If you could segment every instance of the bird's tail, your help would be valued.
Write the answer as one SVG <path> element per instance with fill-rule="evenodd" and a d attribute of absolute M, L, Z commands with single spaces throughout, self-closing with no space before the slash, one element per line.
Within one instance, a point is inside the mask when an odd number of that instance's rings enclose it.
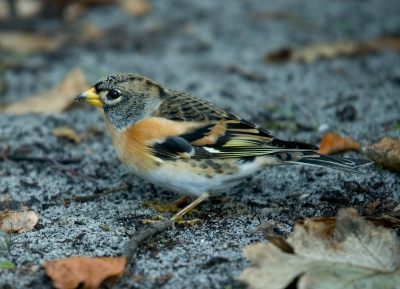
<path fill-rule="evenodd" d="M 326 155 L 323 155 L 313 151 L 288 151 L 284 152 L 277 152 L 273 154 L 281 160 L 286 163 L 301 164 L 332 168 L 335 169 L 357 173 L 364 173 L 357 169 L 358 167 L 366 165 L 373 163 L 369 160 L 346 158 L 338 157 Z"/>

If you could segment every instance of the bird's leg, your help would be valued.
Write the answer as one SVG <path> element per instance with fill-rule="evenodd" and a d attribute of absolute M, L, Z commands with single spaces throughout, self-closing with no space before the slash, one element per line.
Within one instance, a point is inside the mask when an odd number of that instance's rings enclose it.
<path fill-rule="evenodd" d="M 179 212 L 183 209 L 178 206 L 185 202 L 190 198 L 186 196 L 184 196 L 173 202 L 168 204 L 163 204 L 159 202 L 155 204 L 150 203 L 145 201 L 141 203 L 143 204 L 141 205 L 149 207 L 156 210 L 160 212 L 169 212 L 167 211 L 175 212 Z"/>
<path fill-rule="evenodd" d="M 171 222 L 174 222 L 179 223 L 183 221 L 179 220 L 187 213 L 194 208 L 209 198 L 209 194 L 207 193 L 204 194 L 204 195 L 198 198 L 172 217 L 170 219 Z M 194 219 L 193 221 L 195 221 Z"/>
<path fill-rule="evenodd" d="M 209 198 L 209 194 L 205 193 L 200 197 L 195 200 L 184 208 L 179 210 L 179 212 L 174 215 L 174 216 L 170 218 L 170 221 L 176 223 L 181 224 L 185 224 L 194 225 L 202 221 L 198 219 L 188 220 L 181 220 L 181 219 L 184 215 Z M 156 216 L 158 220 L 143 220 L 141 221 L 145 224 L 155 224 L 165 219 L 161 216 L 158 215 Z M 183 199 L 189 197 L 184 197 L 174 202 L 174 203 L 179 201 Z M 187 199 L 183 200 L 186 201 Z"/>

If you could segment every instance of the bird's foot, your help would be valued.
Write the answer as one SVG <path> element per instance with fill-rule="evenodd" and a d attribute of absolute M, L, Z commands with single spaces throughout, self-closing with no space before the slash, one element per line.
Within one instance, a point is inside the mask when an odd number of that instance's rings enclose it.
<path fill-rule="evenodd" d="M 149 202 L 145 201 L 141 203 L 143 204 L 141 205 L 149 207 L 157 211 L 162 212 L 173 212 L 177 213 L 181 211 L 183 209 L 179 207 L 179 206 L 184 203 L 190 198 L 188 197 L 182 197 L 177 200 L 173 202 L 168 204 L 164 204 L 159 201 L 157 201 L 153 204 Z M 196 211 L 198 214 L 198 211 L 194 210 L 188 213 L 190 214 Z"/>

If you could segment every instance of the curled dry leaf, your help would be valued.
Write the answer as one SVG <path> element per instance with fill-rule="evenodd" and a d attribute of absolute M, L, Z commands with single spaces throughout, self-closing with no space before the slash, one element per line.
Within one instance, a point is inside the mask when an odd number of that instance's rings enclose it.
<path fill-rule="evenodd" d="M 36 33 L 15 32 L 5 31 L 0 31 L 0 48 L 6 51 L 26 54 L 27 53 L 50 52 L 54 52 L 59 48 L 63 41 L 64 37 L 60 36 L 50 36 L 42 34 Z"/>
<path fill-rule="evenodd" d="M 394 170 L 400 170 L 400 140 L 392 137 L 384 137 L 380 142 L 376 143 L 370 143 L 366 145 L 363 149 L 363 153 L 377 163 L 381 165 L 386 168 Z"/>
<path fill-rule="evenodd" d="M 336 222 L 335 233 L 336 239 L 330 238 L 322 238 L 318 233 L 311 230 L 307 231 L 303 226 L 296 224 L 293 235 L 285 241 L 286 245 L 292 247 L 294 253 L 288 253 L 287 247 L 283 252 L 281 245 L 261 243 L 244 248 L 244 255 L 253 262 L 253 266 L 244 270 L 238 279 L 248 284 L 250 288 L 268 288 L 272 289 L 285 288 L 297 278 L 297 289 L 308 288 L 400 288 L 400 241 L 395 233 L 383 227 L 377 227 L 372 223 L 360 217 L 353 208 L 340 209 Z"/>
<path fill-rule="evenodd" d="M 85 137 L 93 135 L 100 135 L 105 132 L 97 128 L 92 126 L 88 128 L 84 133 L 80 134 L 79 134 L 74 130 L 71 128 L 67 126 L 60 126 L 53 129 L 53 134 L 58 137 L 66 138 L 70 140 L 71 140 L 77 144 L 79 144 Z"/>
<path fill-rule="evenodd" d="M 84 285 L 79 288 L 90 289 L 94 289 L 99 287 L 102 282 L 112 283 L 123 274 L 126 264 L 126 257 L 108 258 L 100 258 L 74 257 L 76 258 L 61 259 L 52 261 L 48 261 L 43 264 L 47 275 L 52 279 L 56 288 L 72 289 L 77 288 L 82 284 Z"/>
<path fill-rule="evenodd" d="M 71 70 L 60 84 L 47 91 L 30 97 L 21 101 L 15 102 L 0 108 L 0 112 L 5 112 L 9 113 L 22 114 L 31 112 L 36 113 L 47 113 L 49 114 L 58 113 L 67 109 L 74 103 L 74 97 L 89 87 L 84 72 L 79 68 L 75 68 Z"/>
<path fill-rule="evenodd" d="M 300 62 L 311 63 L 319 59 L 324 58 L 328 59 L 333 58 L 344 55 L 352 55 L 359 54 L 360 50 L 359 43 L 348 41 L 343 41 L 335 43 L 327 43 L 313 44 L 298 48 L 285 48 L 268 54 L 264 59 L 268 62 L 280 62 L 284 61 L 289 60 L 296 62 Z"/>
<path fill-rule="evenodd" d="M 71 140 L 77 144 L 78 144 L 81 142 L 82 138 L 78 133 L 71 128 L 67 126 L 60 126 L 53 129 L 53 134 L 58 137 L 66 138 L 70 140 Z"/>
<path fill-rule="evenodd" d="M 13 212 L 3 211 L 0 215 L 0 229 L 1 229 L 8 233 L 21 233 L 31 231 L 37 223 L 39 219 L 39 215 L 38 212 L 32 211 L 17 212 Z"/>
<path fill-rule="evenodd" d="M 376 52 L 388 49 L 391 49 L 396 51 L 400 51 L 400 37 L 390 37 L 384 36 L 366 42 L 346 41 L 341 41 L 333 43 L 325 43 L 313 44 L 298 48 L 286 48 L 267 54 L 265 58 L 266 62 L 280 62 L 288 60 L 299 62 L 311 63 L 319 59 L 325 58 L 329 59 L 341 56 L 350 56 Z"/>
<path fill-rule="evenodd" d="M 320 217 L 306 220 L 303 223 L 304 228 L 309 232 L 313 232 L 323 238 L 328 237 L 332 237 L 334 232 L 336 221 L 336 217 Z M 391 228 L 400 227 L 400 220 L 389 216 L 381 216 L 377 217 L 373 216 L 364 216 L 363 219 L 372 222 L 376 226 L 382 226 L 386 228 Z M 300 224 L 303 222 L 299 222 Z"/>
<path fill-rule="evenodd" d="M 355 141 L 348 137 L 340 137 L 338 134 L 334 133 L 326 133 L 328 134 L 324 134 L 321 142 L 321 146 L 319 152 L 319 153 L 324 154 L 334 154 L 351 150 L 359 151 L 361 147 L 359 143 Z"/>

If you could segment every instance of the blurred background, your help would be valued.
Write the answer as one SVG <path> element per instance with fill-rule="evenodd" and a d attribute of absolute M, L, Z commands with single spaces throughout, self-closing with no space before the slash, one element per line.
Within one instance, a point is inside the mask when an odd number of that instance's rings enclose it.
<path fill-rule="evenodd" d="M 30 232 L 13 236 L 11 250 L 7 257 L 19 269 L 6 271 L 0 278 L 7 288 L 53 288 L 40 266 L 44 261 L 72 256 L 117 256 L 122 254 L 126 241 L 143 225 L 140 220 L 152 217 L 155 212 L 142 206 L 140 202 L 160 200 L 165 203 L 175 200 L 177 195 L 153 186 L 128 173 L 116 156 L 104 123 L 95 107 L 72 101 L 76 95 L 86 90 L 102 76 L 120 72 L 133 72 L 150 78 L 166 87 L 181 90 L 205 99 L 226 110 L 265 127 L 277 137 L 320 145 L 325 133 L 334 133 L 353 139 L 357 146 L 338 149 L 347 157 L 364 158 L 384 155 L 391 148 L 385 147 L 367 154 L 362 149 L 370 142 L 376 143 L 386 136 L 400 139 L 400 0 L 75 0 L 0 0 L 0 210 L 36 210 L 40 216 L 38 225 Z M 264 240 L 267 232 L 282 236 L 290 235 L 295 220 L 320 216 L 335 216 L 339 207 L 355 207 L 361 215 L 399 217 L 400 184 L 398 173 L 385 168 L 386 159 L 381 157 L 381 163 L 365 167 L 365 175 L 301 166 L 279 166 L 261 170 L 227 193 L 231 200 L 221 203 L 212 201 L 197 208 L 204 225 L 195 229 L 177 226 L 140 247 L 135 263 L 128 268 L 133 274 L 152 278 L 173 275 L 171 280 L 163 282 L 137 281 L 128 276 L 119 280 L 116 288 L 197 288 L 245 288 L 235 278 L 248 264 L 241 251 L 247 245 Z M 97 198 L 87 201 L 75 201 L 75 197 L 93 195 Z M 68 169 L 61 169 L 48 158 L 62 162 Z M 400 154 L 397 147 L 396 167 L 400 167 Z M 103 196 L 104 189 L 114 192 Z"/>
<path fill-rule="evenodd" d="M 4 106 L 11 103 L 50 89 L 60 83 L 72 69 L 78 68 L 87 82 L 81 86 L 89 85 L 104 75 L 119 72 L 135 72 L 153 79 L 169 87 L 184 90 L 210 100 L 226 109 L 238 112 L 248 118 L 254 118 L 258 115 L 276 113 L 276 108 L 289 114 L 299 106 L 306 105 L 314 94 L 318 94 L 318 99 L 324 99 L 322 105 L 330 104 L 329 99 L 340 99 L 356 93 L 354 87 L 341 90 L 356 78 L 358 71 L 351 72 L 341 64 L 357 60 L 357 66 L 353 70 L 365 70 L 358 65 L 365 57 L 372 56 L 382 67 L 389 78 L 385 80 L 395 85 L 399 84 L 400 18 L 400 2 L 387 0 L 353 1 L 310 0 L 306 1 L 287 0 L 279 1 L 216 1 L 208 0 L 200 1 L 174 0 L 168 1 L 128 0 L 0 0 L 0 105 Z M 334 70 L 338 80 L 328 83 L 321 73 Z M 307 72 L 313 63 L 313 71 L 321 71 L 315 74 Z M 239 99 L 240 106 L 236 107 L 232 102 Z M 311 121 L 313 116 L 308 116 L 304 121 Z M 286 102 L 285 96 L 295 98 Z M 379 73 L 376 78 L 384 77 Z"/>

